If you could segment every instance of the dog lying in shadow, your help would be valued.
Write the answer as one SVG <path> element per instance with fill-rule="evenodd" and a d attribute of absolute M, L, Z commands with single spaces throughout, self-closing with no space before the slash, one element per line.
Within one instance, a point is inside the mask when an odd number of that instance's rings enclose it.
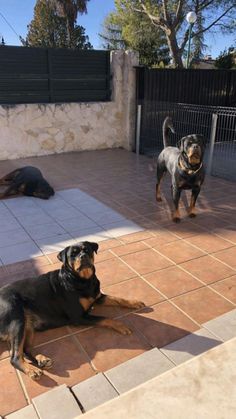
<path fill-rule="evenodd" d="M 94 262 L 94 254 L 98 249 L 98 244 L 86 241 L 77 245 L 67 247 L 57 255 L 62 264 L 61 269 L 44 274 L 38 277 L 20 280 L 0 288 L 0 338 L 9 342 L 11 349 L 11 356 L 10 361 L 13 366 L 35 380 L 39 379 L 43 373 L 42 369 L 49 369 L 52 365 L 52 359 L 40 354 L 34 356 L 32 353 L 34 330 L 42 331 L 67 325 L 84 325 L 110 328 L 124 335 L 131 335 L 131 330 L 120 321 L 90 314 L 90 310 L 95 303 L 106 306 L 119 306 L 137 309 L 144 307 L 144 303 L 134 300 L 127 300 L 103 294 L 100 289 L 100 282 L 96 276 Z"/>
<path fill-rule="evenodd" d="M 182 190 L 192 190 L 191 200 L 188 212 L 189 217 L 196 217 L 195 208 L 196 201 L 200 192 L 201 186 L 204 180 L 205 174 L 203 163 L 203 158 L 205 147 L 205 142 L 202 135 L 192 134 L 182 138 L 178 143 L 179 147 L 175 147 L 169 146 L 169 132 L 175 133 L 171 118 L 167 117 L 164 121 L 163 126 L 163 137 L 164 149 L 158 157 L 157 166 L 156 201 L 161 201 L 160 186 L 163 175 L 168 171 L 171 176 L 171 182 L 172 196 L 175 208 L 172 219 L 175 223 L 180 222 L 179 202 Z"/>
<path fill-rule="evenodd" d="M 31 196 L 43 199 L 49 199 L 49 197 L 54 195 L 54 190 L 44 178 L 41 172 L 37 167 L 27 166 L 22 168 L 17 169 L 11 172 L 0 179 L 0 185 L 7 186 L 6 190 L 0 194 L 0 198 L 3 199 L 9 196 L 13 195 L 22 194 L 27 196 Z"/>

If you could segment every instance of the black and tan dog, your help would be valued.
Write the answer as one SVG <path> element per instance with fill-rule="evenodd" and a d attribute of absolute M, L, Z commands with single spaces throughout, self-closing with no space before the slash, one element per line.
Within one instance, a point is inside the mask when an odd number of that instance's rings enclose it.
<path fill-rule="evenodd" d="M 163 135 L 164 149 L 159 155 L 157 163 L 157 173 L 156 196 L 157 201 L 161 201 L 160 188 L 160 184 L 164 173 L 168 171 L 171 175 L 172 191 L 172 195 L 175 208 L 173 215 L 173 222 L 180 222 L 179 203 L 181 192 L 184 189 L 188 189 L 192 190 L 191 200 L 188 212 L 190 217 L 195 217 L 195 204 L 203 182 L 205 174 L 203 166 L 204 142 L 203 136 L 196 134 L 189 135 L 182 138 L 179 142 L 179 148 L 168 146 L 169 134 L 170 130 L 174 134 L 174 129 L 172 121 L 170 117 L 167 117 L 163 124 Z"/>
<path fill-rule="evenodd" d="M 110 328 L 124 335 L 129 335 L 132 331 L 120 321 L 90 314 L 89 311 L 94 303 L 109 306 L 121 306 L 136 309 L 144 307 L 144 303 L 138 301 L 121 299 L 103 294 L 100 289 L 100 283 L 95 274 L 94 259 L 94 254 L 98 249 L 98 244 L 89 242 L 83 242 L 77 245 L 68 247 L 58 254 L 58 259 L 63 263 L 61 269 L 47 273 L 35 278 L 20 280 L 0 288 L 0 338 L 9 342 L 11 349 L 11 364 L 16 368 L 35 380 L 39 379 L 42 374 L 42 369 L 49 369 L 52 365 L 52 360 L 44 355 L 33 355 L 32 351 L 34 330 L 46 330 L 67 325 L 77 326 L 82 325 L 97 326 Z"/>
<path fill-rule="evenodd" d="M 49 197 L 54 195 L 54 190 L 44 178 L 41 172 L 38 168 L 30 166 L 25 166 L 27 167 L 19 168 L 6 175 L 0 179 L 0 184 L 8 187 L 4 192 L 0 194 L 0 198 L 2 199 L 11 195 L 22 194 L 27 196 L 31 196 L 43 199 L 48 199 Z"/>

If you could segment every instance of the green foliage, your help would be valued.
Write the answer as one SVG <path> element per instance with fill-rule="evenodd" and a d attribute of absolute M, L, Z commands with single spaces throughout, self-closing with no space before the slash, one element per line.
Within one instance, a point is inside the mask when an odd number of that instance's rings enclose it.
<path fill-rule="evenodd" d="M 115 0 L 115 4 L 118 11 L 127 10 L 136 14 L 143 14 L 148 17 L 152 26 L 159 29 L 165 38 L 174 67 L 183 67 L 183 58 L 185 50 L 187 46 L 189 33 L 189 26 L 186 21 L 186 16 L 189 11 L 194 11 L 197 16 L 197 20 L 193 27 L 192 36 L 192 48 L 191 52 L 193 58 L 200 58 L 205 48 L 204 41 L 204 37 L 207 32 L 221 31 L 223 33 L 227 33 L 235 31 L 236 23 L 236 0 L 188 0 L 184 1 L 180 0 Z"/>
<path fill-rule="evenodd" d="M 59 14 L 55 4 L 50 0 L 37 0 L 34 10 L 34 18 L 28 26 L 28 32 L 26 41 L 27 45 L 36 47 L 69 48 L 88 49 L 93 48 L 85 34 L 85 29 L 81 26 L 75 24 L 73 28 L 68 34 L 68 29 L 67 18 L 64 16 Z"/>
<path fill-rule="evenodd" d="M 146 15 L 138 13 L 134 13 L 130 7 L 129 3 L 121 0 L 115 0 L 116 11 L 109 14 L 106 18 L 103 25 L 103 33 L 99 35 L 103 41 L 103 47 L 110 49 L 131 49 L 139 52 L 140 59 L 140 63 L 149 66 L 158 65 L 161 61 L 164 65 L 168 64 L 169 60 L 168 50 L 166 40 L 159 28 L 154 27 Z"/>
<path fill-rule="evenodd" d="M 229 48 L 224 50 L 215 61 L 215 66 L 219 69 L 229 69 L 236 68 L 236 66 L 234 62 L 234 56 L 236 56 L 236 54 L 233 47 L 231 47 Z"/>

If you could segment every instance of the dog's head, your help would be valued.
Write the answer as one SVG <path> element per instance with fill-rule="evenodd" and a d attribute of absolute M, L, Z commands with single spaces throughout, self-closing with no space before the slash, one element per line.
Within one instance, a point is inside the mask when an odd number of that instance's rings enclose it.
<path fill-rule="evenodd" d="M 205 148 L 205 144 L 204 137 L 201 135 L 193 134 L 182 138 L 178 143 L 181 153 L 184 154 L 188 161 L 189 165 L 193 166 L 198 164 L 202 161 Z"/>
<path fill-rule="evenodd" d="M 50 186 L 46 180 L 40 180 L 37 184 L 35 189 L 33 193 L 33 196 L 43 199 L 49 199 L 51 195 L 52 197 L 55 193 L 52 187 Z"/>
<path fill-rule="evenodd" d="M 47 181 L 43 179 L 43 180 L 24 183 L 20 186 L 19 190 L 23 193 L 28 196 L 31 196 L 43 199 L 48 199 L 55 194 L 53 188 L 49 185 Z"/>
<path fill-rule="evenodd" d="M 94 274 L 95 269 L 94 268 L 94 252 L 97 253 L 98 248 L 98 244 L 96 243 L 84 241 L 78 244 L 72 246 L 68 246 L 57 255 L 58 259 L 62 262 L 65 268 L 70 268 L 75 274 L 81 278 L 86 279 L 90 279 Z"/>

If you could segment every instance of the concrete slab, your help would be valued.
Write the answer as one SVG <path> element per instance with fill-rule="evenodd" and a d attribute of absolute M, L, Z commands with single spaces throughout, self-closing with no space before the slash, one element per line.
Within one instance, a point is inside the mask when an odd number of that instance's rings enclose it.
<path fill-rule="evenodd" d="M 194 333 L 186 336 L 176 341 L 171 343 L 160 349 L 162 353 L 172 360 L 176 365 L 180 364 L 195 356 L 200 354 L 222 343 L 222 340 L 218 339 L 211 333 L 205 329 L 200 329 Z"/>
<path fill-rule="evenodd" d="M 105 372 L 105 375 L 117 390 L 120 394 L 125 392 L 148 380 L 174 367 L 174 364 L 164 355 L 156 348 L 155 348 L 140 355 L 139 356 L 121 364 Z"/>
<path fill-rule="evenodd" d="M 236 337 L 236 309 L 214 319 L 203 324 L 203 327 L 207 329 L 211 332 L 213 333 L 224 341 L 226 341 L 235 337 Z"/>
<path fill-rule="evenodd" d="M 118 394 L 114 388 L 102 373 L 100 373 L 80 383 L 72 388 L 73 392 L 83 407 L 85 411 L 87 411 L 106 402 L 107 401 L 112 399 L 118 396 Z"/>
<path fill-rule="evenodd" d="M 236 399 L 233 395 L 232 391 L 235 384 L 236 358 L 236 338 L 192 359 L 181 365 L 161 375 L 115 399 L 85 414 L 83 419 L 103 419 L 109 417 L 113 419 L 119 419 L 122 417 L 126 417 L 130 419 L 145 419 L 149 418 L 168 419 L 176 418 L 187 419 L 204 419 L 210 417 L 216 419 L 220 419 L 224 418 L 231 419 L 235 419 L 236 403 Z"/>
<path fill-rule="evenodd" d="M 33 404 L 35 408 L 40 419 L 72 419 L 77 416 L 83 413 L 82 412 L 78 404 L 70 391 L 66 385 L 62 385 L 32 399 Z"/>
<path fill-rule="evenodd" d="M 33 406 L 34 405 L 29 405 L 22 409 L 21 409 L 18 411 L 6 416 L 5 419 L 38 419 L 38 416 Z"/>

